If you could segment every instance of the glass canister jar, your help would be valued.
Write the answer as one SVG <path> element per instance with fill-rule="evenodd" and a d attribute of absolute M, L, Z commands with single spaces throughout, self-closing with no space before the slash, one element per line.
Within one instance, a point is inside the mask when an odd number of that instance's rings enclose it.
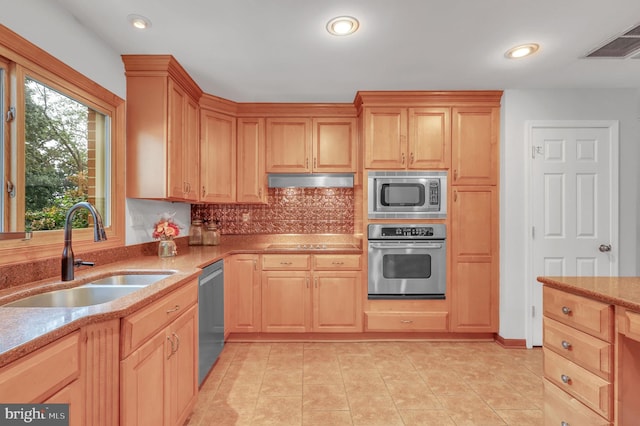
<path fill-rule="evenodd" d="M 191 224 L 189 232 L 189 245 L 203 245 L 203 225 L 202 220 L 198 219 L 194 219 Z"/>
<path fill-rule="evenodd" d="M 203 244 L 212 246 L 219 245 L 220 241 L 220 232 L 217 227 L 216 223 L 209 223 L 206 227 L 203 237 Z"/>

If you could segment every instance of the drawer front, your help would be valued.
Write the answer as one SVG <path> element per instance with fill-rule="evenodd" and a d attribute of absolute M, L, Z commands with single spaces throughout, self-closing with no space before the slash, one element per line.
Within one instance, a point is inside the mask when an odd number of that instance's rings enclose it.
<path fill-rule="evenodd" d="M 361 255 L 350 255 L 330 254 L 325 255 L 313 255 L 313 268 L 316 270 L 361 270 Z"/>
<path fill-rule="evenodd" d="M 75 332 L 58 340 L 21 359 L 7 365 L 0 369 L 0 402 L 5 403 L 41 403 L 80 376 L 80 350 L 79 346 L 80 332 Z"/>
<path fill-rule="evenodd" d="M 544 315 L 599 338 L 611 342 L 613 338 L 613 306 L 584 297 L 568 293 L 545 286 L 543 290 L 543 297 Z"/>
<path fill-rule="evenodd" d="M 271 255 L 267 254 L 262 256 L 262 270 L 310 270 L 311 264 L 310 260 L 311 256 L 299 254 L 291 255 Z"/>
<path fill-rule="evenodd" d="M 579 401 L 546 379 L 543 380 L 544 386 L 544 411 L 545 425 L 562 425 L 599 426 L 610 425 L 610 422 L 595 413 Z"/>
<path fill-rule="evenodd" d="M 618 307 L 619 311 L 618 318 L 619 332 L 629 338 L 640 342 L 640 313 L 628 310 L 624 308 Z"/>
<path fill-rule="evenodd" d="M 544 347 L 548 348 L 586 369 L 594 373 L 608 381 L 612 381 L 612 371 L 613 345 L 609 343 L 565 325 L 549 318 L 544 318 Z"/>
<path fill-rule="evenodd" d="M 192 305 L 197 303 L 198 291 L 198 286 L 197 281 L 191 281 L 183 286 L 157 301 L 146 307 L 122 319 L 121 326 L 121 334 L 122 338 L 121 351 L 121 359 L 126 357 L 160 329 L 164 327 L 184 312 Z"/>
<path fill-rule="evenodd" d="M 552 351 L 544 348 L 544 374 L 546 378 L 596 412 L 610 421 L 612 412 L 613 386 L 609 382 L 601 378 L 564 358 Z"/>
<path fill-rule="evenodd" d="M 397 312 L 393 313 L 387 312 L 383 313 L 371 312 L 365 312 L 366 323 L 366 327 L 365 331 L 411 331 L 434 332 L 444 332 L 448 331 L 448 312 Z"/>

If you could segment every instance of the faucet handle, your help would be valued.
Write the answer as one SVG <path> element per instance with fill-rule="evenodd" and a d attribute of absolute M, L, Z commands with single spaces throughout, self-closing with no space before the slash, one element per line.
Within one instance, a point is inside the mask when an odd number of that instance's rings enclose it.
<path fill-rule="evenodd" d="M 81 260 L 83 259 L 76 259 L 74 262 L 74 266 L 78 267 L 83 266 L 92 266 L 92 267 L 96 264 L 93 262 L 87 262 Z"/>

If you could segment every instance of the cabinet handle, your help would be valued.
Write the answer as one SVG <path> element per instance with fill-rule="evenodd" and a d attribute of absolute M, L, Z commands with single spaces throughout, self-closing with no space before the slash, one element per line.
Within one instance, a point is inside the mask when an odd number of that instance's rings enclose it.
<path fill-rule="evenodd" d="M 318 288 L 318 278 L 316 277 L 314 277 L 314 282 L 315 288 Z"/>
<path fill-rule="evenodd" d="M 570 342 L 563 340 L 561 344 L 564 349 L 569 350 L 571 347 L 572 346 Z"/>
<path fill-rule="evenodd" d="M 167 336 L 166 339 L 170 342 L 171 346 L 171 350 L 169 354 L 168 356 L 167 354 L 167 359 L 171 358 L 171 357 L 175 352 L 175 348 L 174 341 L 170 338 L 172 337 Z"/>
<path fill-rule="evenodd" d="M 173 313 L 174 312 L 178 312 L 176 311 L 180 310 L 180 305 L 176 304 L 174 307 L 166 311 L 167 314 Z"/>
<path fill-rule="evenodd" d="M 204 197 L 206 192 L 205 190 L 205 186 L 203 184 L 202 189 L 202 197 Z"/>
<path fill-rule="evenodd" d="M 305 168 L 307 168 L 308 170 L 309 165 L 308 156 L 305 160 Z"/>
<path fill-rule="evenodd" d="M 258 191 L 259 198 L 262 199 L 262 188 L 259 188 Z"/>
<path fill-rule="evenodd" d="M 341 262 L 333 261 L 332 264 L 335 265 L 343 265 L 344 263 L 345 262 Z"/>
<path fill-rule="evenodd" d="M 253 260 L 254 267 L 254 271 L 257 271 L 257 260 Z"/>
<path fill-rule="evenodd" d="M 457 201 L 458 196 L 457 191 L 454 191 L 454 202 L 458 202 Z"/>
<path fill-rule="evenodd" d="M 455 182 L 458 178 L 458 173 L 457 169 L 454 169 L 454 180 Z"/>
<path fill-rule="evenodd" d="M 400 322 L 404 324 L 409 324 L 414 322 L 411 320 L 400 320 Z"/>
<path fill-rule="evenodd" d="M 317 159 L 318 158 L 314 157 L 313 166 L 314 169 L 317 168 Z"/>
<path fill-rule="evenodd" d="M 412 151 L 410 154 L 410 164 L 413 164 L 414 162 L 414 154 Z"/>
<path fill-rule="evenodd" d="M 287 262 L 281 261 L 280 264 L 283 265 L 292 265 L 292 262 Z"/>
<path fill-rule="evenodd" d="M 178 335 L 174 332 L 172 334 L 175 338 L 176 340 L 176 344 L 175 351 L 176 353 L 179 349 L 180 345 L 180 340 Z"/>
<path fill-rule="evenodd" d="M 568 376 L 563 374 L 562 376 L 561 374 L 561 381 L 566 384 L 570 384 L 571 378 Z"/>
<path fill-rule="evenodd" d="M 572 311 L 569 307 L 565 306 L 563 306 L 562 309 L 562 313 L 566 315 L 568 315 L 572 313 Z"/>
<path fill-rule="evenodd" d="M 405 154 L 404 152 L 402 153 L 401 164 L 403 164 L 404 166 L 405 162 Z"/>
<path fill-rule="evenodd" d="M 309 288 L 309 277 L 307 277 L 306 280 L 306 287 Z"/>

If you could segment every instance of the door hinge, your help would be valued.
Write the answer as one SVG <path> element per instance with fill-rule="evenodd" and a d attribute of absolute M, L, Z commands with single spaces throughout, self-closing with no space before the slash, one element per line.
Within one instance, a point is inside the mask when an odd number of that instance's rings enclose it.
<path fill-rule="evenodd" d="M 535 306 L 533 304 L 531 307 L 531 314 L 532 318 L 535 318 L 536 314 L 535 310 Z"/>
<path fill-rule="evenodd" d="M 16 111 L 15 107 L 11 106 L 13 107 L 9 107 L 8 111 L 6 113 L 6 122 L 10 122 L 14 120 L 15 119 Z"/>
<path fill-rule="evenodd" d="M 533 240 L 535 237 L 535 226 L 532 226 L 531 231 L 531 236 Z"/>

